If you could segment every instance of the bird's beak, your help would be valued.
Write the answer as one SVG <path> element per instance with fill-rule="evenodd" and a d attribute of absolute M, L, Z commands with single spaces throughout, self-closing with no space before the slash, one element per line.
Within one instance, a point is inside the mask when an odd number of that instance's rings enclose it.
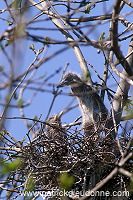
<path fill-rule="evenodd" d="M 64 109 L 63 111 L 61 111 L 58 115 L 59 118 L 61 118 L 64 113 Z"/>
<path fill-rule="evenodd" d="M 55 121 L 56 120 L 60 120 L 63 114 L 64 114 L 64 110 L 62 111 L 56 115 Z"/>
<path fill-rule="evenodd" d="M 64 87 L 65 86 L 65 82 L 63 81 L 61 81 L 57 86 L 57 88 Z"/>
<path fill-rule="evenodd" d="M 60 83 L 57 85 L 57 88 L 63 87 L 62 86 Z"/>

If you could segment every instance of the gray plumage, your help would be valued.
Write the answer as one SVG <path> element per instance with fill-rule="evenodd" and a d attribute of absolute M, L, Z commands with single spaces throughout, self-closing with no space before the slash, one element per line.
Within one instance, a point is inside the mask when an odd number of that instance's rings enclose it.
<path fill-rule="evenodd" d="M 98 131 L 102 131 L 106 121 L 107 120 L 108 112 L 102 100 L 98 94 L 92 87 L 88 85 L 84 82 L 81 79 L 77 74 L 70 72 L 64 76 L 62 81 L 61 81 L 57 87 L 60 88 L 58 87 L 70 86 L 73 94 L 77 99 L 79 103 L 80 108 L 82 113 L 83 127 L 85 135 L 93 135 L 91 134 Z"/>
<path fill-rule="evenodd" d="M 47 135 L 50 139 L 53 139 L 58 141 L 63 140 L 65 136 L 64 133 L 65 129 L 62 127 L 61 123 L 61 119 L 62 113 L 60 113 L 55 115 L 54 115 L 49 118 L 47 122 L 50 124 L 48 125 L 46 125 Z"/>
<path fill-rule="evenodd" d="M 61 113 L 54 115 L 49 118 L 47 122 L 48 123 L 45 128 L 46 128 L 46 132 L 47 136 L 51 141 L 51 144 L 50 144 L 53 149 L 55 149 L 55 152 L 56 150 L 58 154 L 64 156 L 62 155 L 66 155 L 68 151 L 67 146 L 67 138 L 65 130 L 66 129 L 62 127 L 61 118 L 61 117 L 63 113 L 62 111 Z"/>

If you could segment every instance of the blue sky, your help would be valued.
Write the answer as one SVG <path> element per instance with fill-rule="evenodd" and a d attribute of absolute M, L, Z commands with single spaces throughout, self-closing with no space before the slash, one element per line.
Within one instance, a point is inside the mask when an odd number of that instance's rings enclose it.
<path fill-rule="evenodd" d="M 44 79 L 40 80 L 43 82 L 50 74 L 55 72 L 57 69 L 61 68 L 61 71 L 48 81 L 48 83 L 54 84 L 56 90 L 56 86 L 61 78 L 62 72 L 66 65 L 66 63 L 70 63 L 69 64 L 67 71 L 74 71 L 80 74 L 81 70 L 79 64 L 75 55 L 71 47 L 69 49 L 63 52 L 47 62 L 41 65 L 35 74 L 33 78 L 34 80 L 43 75 L 45 75 Z M 26 69 L 33 60 L 36 55 L 29 48 L 33 42 L 36 50 L 44 46 L 38 42 L 34 42 L 25 38 L 24 39 L 20 39 L 15 42 L 15 49 L 12 44 L 4 49 L 9 53 L 11 60 L 13 57 L 13 63 L 15 71 L 15 77 L 21 73 Z M 53 98 L 53 94 L 45 92 L 37 92 L 30 106 L 29 106 L 24 109 L 26 117 L 33 118 L 34 116 L 38 116 L 42 115 L 42 120 L 45 120 L 48 111 L 51 104 Z M 98 54 L 96 49 L 90 46 L 80 46 L 86 60 L 96 69 L 101 76 L 103 75 L 104 58 L 102 53 Z M 61 40 L 65 41 L 65 39 L 60 32 L 52 30 L 53 31 L 43 30 L 37 30 L 41 27 L 49 28 L 47 27 L 55 28 L 52 22 L 43 20 L 29 25 L 28 27 L 36 27 L 36 30 L 26 30 L 31 34 L 38 36 L 45 37 L 49 37 L 53 39 Z M 15 136 L 19 141 L 24 137 L 27 132 L 27 129 L 23 121 L 24 120 L 17 119 L 7 120 L 6 125 L 11 134 Z M 61 95 L 56 98 L 50 114 L 50 115 L 58 113 L 66 107 L 72 97 L 67 97 L 67 95 Z M 100 35 L 105 31 L 105 37 L 108 37 L 109 23 L 105 23 L 103 20 L 103 24 L 97 26 L 88 36 L 89 38 L 94 40 L 98 40 Z M 101 4 L 97 4 L 96 8 L 91 11 L 91 15 L 94 16 L 99 14 L 103 15 L 105 11 L 111 11 L 111 5 L 112 1 L 105 3 Z M 64 115 L 62 119 L 63 123 L 67 123 L 71 122 L 81 114 L 78 108 L 75 108 L 74 110 Z M 40 12 L 35 8 L 31 8 L 33 9 L 29 9 L 24 18 L 27 21 L 31 19 Z M 46 52 L 44 56 L 46 57 L 62 47 L 59 45 L 50 45 L 47 49 L 46 45 L 45 48 Z M 9 63 L 1 50 L 0 55 L 1 64 L 9 73 Z M 30 90 L 26 91 L 23 94 L 23 99 L 26 104 L 30 99 L 31 99 L 35 92 Z M 11 117 L 16 116 L 20 116 L 20 112 L 18 108 L 10 109 L 8 115 Z M 121 44 L 122 50 L 125 55 L 126 55 L 129 43 L 129 39 Z M 92 78 L 94 82 L 96 81 L 100 83 L 100 81 L 93 70 L 88 66 L 91 73 Z M 111 77 L 108 82 L 108 86 L 115 90 L 116 84 L 114 80 Z M 1 33 L 7 29 L 8 25 L 5 21 L 1 19 Z M 11 19 L 8 12 L 4 12 L 0 17 L 10 21 Z M 42 89 L 47 89 L 52 91 L 53 86 L 42 85 Z M 58 10 L 61 14 L 67 11 L 61 7 Z M 3 0 L 1 3 L 1 9 L 4 9 L 6 6 Z M 1 101 L 4 102 L 4 91 L 2 91 L 1 96 Z M 63 92 L 67 92 L 70 91 L 70 88 L 62 88 Z M 105 100 L 105 104 L 109 109 L 109 103 L 107 99 Z M 10 104 L 16 105 L 17 101 L 13 100 Z M 83 29 L 85 32 L 89 30 L 89 26 Z M 43 16 L 37 19 L 44 19 L 47 17 L 43 15 Z M 125 28 L 121 25 L 119 32 Z M 89 14 L 86 14 L 86 18 L 90 16 Z M 27 80 L 31 75 L 30 73 L 27 77 Z M 93 24 L 90 21 L 87 25 Z M 127 12 L 126 8 L 123 13 Z M 17 94 L 21 91 L 18 89 Z M 132 14 L 129 19 L 131 21 Z M 75 101 L 74 104 L 78 102 Z M 118 79 L 118 78 L 114 75 Z"/>

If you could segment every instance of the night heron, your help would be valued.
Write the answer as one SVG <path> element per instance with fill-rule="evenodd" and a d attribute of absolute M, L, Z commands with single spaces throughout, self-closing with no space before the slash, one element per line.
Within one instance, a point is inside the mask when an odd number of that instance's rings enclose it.
<path fill-rule="evenodd" d="M 104 130 L 106 121 L 107 120 L 108 112 L 102 100 L 98 94 L 92 87 L 93 86 L 88 85 L 83 81 L 81 79 L 77 74 L 72 72 L 68 72 L 68 73 L 64 75 L 63 79 L 59 84 L 57 87 L 60 88 L 58 87 L 70 86 L 73 94 L 77 99 L 79 103 L 80 109 L 82 113 L 82 121 L 84 132 L 86 136 L 89 136 L 96 132 L 100 132 L 100 131 Z"/>
<path fill-rule="evenodd" d="M 63 111 L 58 114 L 56 114 L 50 117 L 47 121 L 48 124 L 45 126 L 46 132 L 47 137 L 51 140 L 51 146 L 54 150 L 56 147 L 56 151 L 58 148 L 58 154 L 62 155 L 66 155 L 68 151 L 67 145 L 68 145 L 67 137 L 66 135 L 65 128 L 62 127 L 61 117 L 63 113 Z"/>

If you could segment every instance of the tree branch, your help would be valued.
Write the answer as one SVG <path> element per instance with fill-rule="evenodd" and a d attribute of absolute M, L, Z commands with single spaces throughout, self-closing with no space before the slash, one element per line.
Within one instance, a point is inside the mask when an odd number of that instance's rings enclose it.
<path fill-rule="evenodd" d="M 112 15 L 112 21 L 111 25 L 112 33 L 112 49 L 116 56 L 119 61 L 124 68 L 128 75 L 131 76 L 133 75 L 133 70 L 127 61 L 124 57 L 122 53 L 118 44 L 118 21 L 120 9 L 121 0 L 116 0 L 115 4 L 114 5 L 114 9 Z"/>

